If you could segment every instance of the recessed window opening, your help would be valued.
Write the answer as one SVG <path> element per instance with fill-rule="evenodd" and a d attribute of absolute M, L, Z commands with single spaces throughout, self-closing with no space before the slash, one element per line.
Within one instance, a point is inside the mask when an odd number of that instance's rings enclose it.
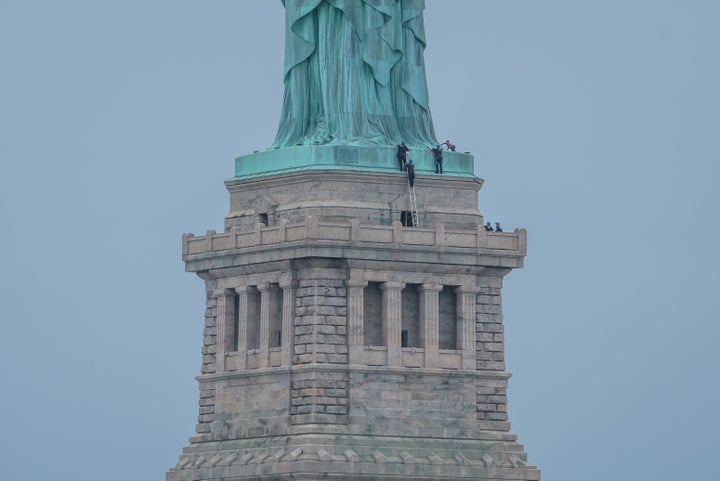
<path fill-rule="evenodd" d="M 364 288 L 363 297 L 363 330 L 364 344 L 367 346 L 380 346 L 384 345 L 383 340 L 382 312 L 383 298 L 383 294 L 380 283 L 374 282 L 368 282 L 368 285 Z"/>
<path fill-rule="evenodd" d="M 282 340 L 281 337 L 282 323 L 283 291 L 277 283 L 273 284 L 269 284 L 269 293 L 268 297 L 269 303 L 269 347 L 274 348 L 281 347 Z"/>
<path fill-rule="evenodd" d="M 247 346 L 248 350 L 260 348 L 260 321 L 261 311 L 260 307 L 261 303 L 261 293 L 256 287 L 250 286 L 247 292 Z"/>
<path fill-rule="evenodd" d="M 401 211 L 400 217 L 400 221 L 403 226 L 408 227 L 413 227 L 412 216 L 412 215 L 411 211 Z"/>
<path fill-rule="evenodd" d="M 444 286 L 442 290 L 439 294 L 439 349 L 457 349 L 457 297 L 454 286 Z"/>
<path fill-rule="evenodd" d="M 225 348 L 226 352 L 234 352 L 238 351 L 239 314 L 239 295 L 234 295 L 226 301 L 226 309 L 231 309 L 232 312 L 226 314 L 226 318 L 227 320 L 225 330 Z"/>
<path fill-rule="evenodd" d="M 402 291 L 401 296 L 402 311 L 401 312 L 401 328 L 406 338 L 401 347 L 424 347 L 421 345 L 420 326 L 420 286 L 417 284 L 407 284 Z"/>

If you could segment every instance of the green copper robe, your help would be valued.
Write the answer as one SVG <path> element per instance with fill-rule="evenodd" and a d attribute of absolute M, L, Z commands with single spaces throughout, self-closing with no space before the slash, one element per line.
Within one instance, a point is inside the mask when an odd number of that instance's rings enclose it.
<path fill-rule="evenodd" d="M 299 145 L 335 144 L 352 145 L 395 145 L 404 139 L 409 146 L 433 146 L 436 142 L 429 106 L 424 60 L 425 39 L 423 18 L 424 0 L 283 0 L 286 12 L 286 34 L 284 79 L 285 91 L 279 130 L 273 147 L 278 148 Z"/>

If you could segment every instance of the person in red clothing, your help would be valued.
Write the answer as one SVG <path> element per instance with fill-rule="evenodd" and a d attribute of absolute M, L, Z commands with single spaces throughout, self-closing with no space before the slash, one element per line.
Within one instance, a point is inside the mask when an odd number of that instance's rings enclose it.
<path fill-rule="evenodd" d="M 449 151 L 455 152 L 457 147 L 448 140 L 447 140 L 441 144 L 446 146 Z"/>

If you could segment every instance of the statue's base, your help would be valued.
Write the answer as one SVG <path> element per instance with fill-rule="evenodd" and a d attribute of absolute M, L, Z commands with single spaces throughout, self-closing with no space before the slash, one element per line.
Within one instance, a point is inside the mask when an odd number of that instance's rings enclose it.
<path fill-rule="evenodd" d="M 303 171 L 324 170 L 334 170 L 389 173 L 399 171 L 399 166 L 395 147 L 334 145 L 330 144 L 317 146 L 301 146 L 261 151 L 238 157 L 235 162 L 235 176 L 233 180 L 238 180 Z M 474 157 L 469 153 L 444 151 L 443 175 L 455 177 L 474 177 Z M 435 165 L 432 152 L 427 149 L 411 149 L 410 155 L 416 166 L 416 174 L 435 173 Z"/>
<path fill-rule="evenodd" d="M 540 481 L 540 470 L 528 463 L 521 446 L 512 440 L 465 440 L 385 438 L 377 436 L 346 436 L 309 434 L 305 435 L 267 439 L 263 442 L 233 441 L 195 445 L 187 448 L 178 465 L 166 474 L 166 481 L 224 480 L 229 481 L 254 480 L 300 480 L 304 481 L 331 480 L 356 481 L 431 481 L 435 480 L 456 481 L 466 480 L 509 481 Z"/>

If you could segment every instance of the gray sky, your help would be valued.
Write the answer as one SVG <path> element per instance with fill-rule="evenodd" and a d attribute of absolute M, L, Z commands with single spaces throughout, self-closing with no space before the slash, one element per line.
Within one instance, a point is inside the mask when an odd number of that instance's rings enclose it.
<path fill-rule="evenodd" d="M 476 174 L 486 180 L 479 207 L 489 220 L 529 230 L 527 266 L 505 278 L 507 368 L 512 372 L 509 413 L 514 430 L 547 481 L 572 481 L 716 479 L 717 433 L 720 429 L 718 373 L 720 330 L 714 301 L 719 282 L 718 170 L 720 119 L 720 3 L 715 0 L 429 0 L 426 12 L 428 83 L 437 134 L 476 154 Z M 0 283 L 0 411 L 4 416 L 0 446 L 0 477 L 14 481 L 97 481 L 158 480 L 175 463 L 196 422 L 204 300 L 203 281 L 182 271 L 180 234 L 220 230 L 229 204 L 223 181 L 233 176 L 233 157 L 271 145 L 282 101 L 283 11 L 278 0 L 188 1 L 0 0 L 0 248 L 4 255 Z"/>

